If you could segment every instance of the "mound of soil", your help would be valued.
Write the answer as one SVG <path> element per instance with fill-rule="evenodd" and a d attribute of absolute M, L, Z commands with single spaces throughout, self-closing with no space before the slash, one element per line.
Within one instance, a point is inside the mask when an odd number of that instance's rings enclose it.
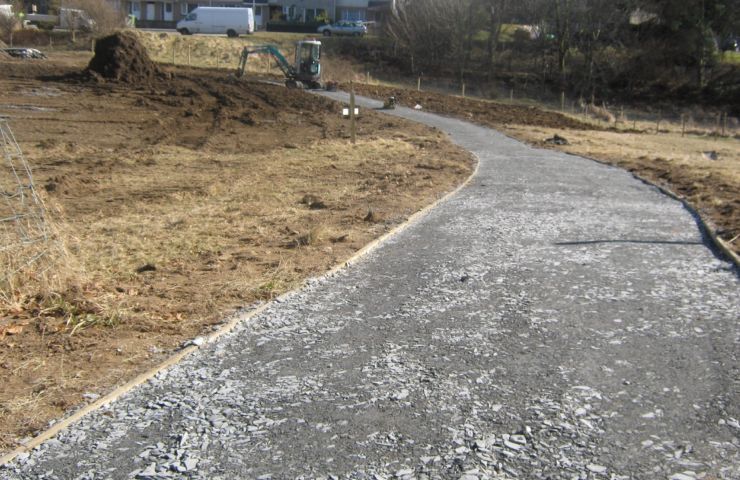
<path fill-rule="evenodd" d="M 129 83 L 146 83 L 150 82 L 160 75 L 160 71 L 150 58 L 145 49 L 134 34 L 126 31 L 116 33 L 96 40 L 95 54 L 88 66 L 88 71 L 108 79 Z"/>

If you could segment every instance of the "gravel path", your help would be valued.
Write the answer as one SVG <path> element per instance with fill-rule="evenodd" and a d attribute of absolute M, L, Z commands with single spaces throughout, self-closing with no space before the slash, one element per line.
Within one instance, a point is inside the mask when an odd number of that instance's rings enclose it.
<path fill-rule="evenodd" d="M 254 319 L 124 397 L 0 470 L 0 478 L 192 478 L 213 479 L 354 478 L 359 479 L 616 478 L 740 478 L 740 380 L 738 361 L 740 302 L 738 277 L 728 263 L 718 260 L 706 246 L 693 218 L 681 205 L 620 170 L 561 153 L 532 149 L 484 127 L 400 108 L 393 113 L 437 126 L 480 158 L 480 170 L 468 187 L 357 263 L 285 297 Z"/>

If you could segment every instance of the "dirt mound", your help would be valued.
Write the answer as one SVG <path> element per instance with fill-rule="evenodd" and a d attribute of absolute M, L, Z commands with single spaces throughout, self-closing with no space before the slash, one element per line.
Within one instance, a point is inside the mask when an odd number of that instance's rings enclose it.
<path fill-rule="evenodd" d="M 130 83 L 143 83 L 150 82 L 160 75 L 160 70 L 151 60 L 145 49 L 134 34 L 126 31 L 116 33 L 96 40 L 95 54 L 88 66 L 89 71 L 105 78 Z"/>
<path fill-rule="evenodd" d="M 1 40 L 0 41 L 0 48 L 7 48 L 7 44 L 5 43 Z"/>

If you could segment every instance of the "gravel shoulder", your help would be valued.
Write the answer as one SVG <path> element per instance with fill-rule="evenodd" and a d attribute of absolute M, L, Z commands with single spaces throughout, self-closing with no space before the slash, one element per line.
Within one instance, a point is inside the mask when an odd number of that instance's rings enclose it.
<path fill-rule="evenodd" d="M 0 478 L 466 478 L 674 478 L 740 478 L 737 338 L 739 305 L 737 273 L 708 249 L 692 216 L 680 204 L 618 169 L 561 153 L 531 148 L 486 128 L 411 110 L 397 109 L 396 114 L 440 128 L 481 160 L 473 182 L 416 224 L 388 240 L 361 261 L 281 298 L 255 319 L 166 372 L 1 470 Z M 360 100 L 366 108 L 378 103 Z"/>

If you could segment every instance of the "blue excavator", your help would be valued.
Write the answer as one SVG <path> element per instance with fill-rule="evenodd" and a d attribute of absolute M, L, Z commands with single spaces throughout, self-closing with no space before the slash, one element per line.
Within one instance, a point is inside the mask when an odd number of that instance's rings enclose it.
<path fill-rule="evenodd" d="M 254 54 L 269 54 L 274 58 L 286 79 L 285 83 L 288 88 L 296 88 L 319 89 L 323 88 L 321 81 L 321 67 L 320 63 L 321 47 L 321 41 L 310 39 L 298 41 L 296 45 L 295 64 L 291 64 L 274 45 L 263 45 L 251 47 L 245 47 L 241 53 L 239 65 L 236 74 L 238 78 L 245 74 L 248 57 Z"/>

